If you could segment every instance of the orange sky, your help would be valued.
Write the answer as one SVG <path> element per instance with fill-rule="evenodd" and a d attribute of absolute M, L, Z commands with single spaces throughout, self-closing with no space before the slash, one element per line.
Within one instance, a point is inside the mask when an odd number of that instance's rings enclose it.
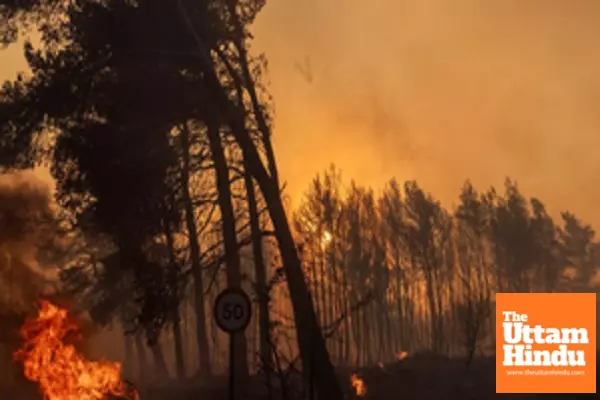
<path fill-rule="evenodd" d="M 469 176 L 479 188 L 501 184 L 506 174 L 518 180 L 526 194 L 541 197 L 554 213 L 567 208 L 600 227 L 600 212 L 596 206 L 600 198 L 600 110 L 600 46 L 596 45 L 600 32 L 600 2 L 596 0 L 512 0 L 492 1 L 470 0 L 270 0 L 255 27 L 257 42 L 254 50 L 266 52 L 270 62 L 271 90 L 276 101 L 275 144 L 281 172 L 295 203 L 315 173 L 333 162 L 343 169 L 344 176 L 377 187 L 393 175 L 403 180 L 414 178 L 450 206 L 464 180 Z M 0 78 L 12 76 L 22 61 L 15 51 L 0 54 Z M 308 59 L 313 80 L 309 82 L 297 66 Z"/>

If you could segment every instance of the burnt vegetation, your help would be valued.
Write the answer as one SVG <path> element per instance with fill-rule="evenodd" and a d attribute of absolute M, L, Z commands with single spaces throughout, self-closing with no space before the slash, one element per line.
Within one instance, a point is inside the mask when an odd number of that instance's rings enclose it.
<path fill-rule="evenodd" d="M 507 179 L 504 188 L 479 191 L 466 181 L 456 207 L 449 210 L 414 181 L 401 183 L 393 179 L 379 192 L 344 180 L 334 166 L 315 178 L 295 212 L 286 209 L 271 140 L 271 100 L 265 87 L 266 59 L 249 51 L 252 38 L 248 29 L 265 3 L 259 0 L 127 0 L 79 1 L 26 0 L 4 2 L 0 7 L 2 41 L 8 45 L 20 30 L 40 29 L 40 46 L 27 43 L 24 50 L 31 72 L 3 85 L 0 95 L 0 162 L 6 172 L 48 164 L 57 183 L 56 199 L 62 210 L 51 230 L 62 242 L 36 254 L 59 268 L 59 282 L 52 287 L 56 295 L 67 297 L 97 325 L 114 331 L 123 342 L 124 375 L 141 388 L 142 399 L 159 396 L 156 385 L 170 388 L 165 397 L 206 395 L 225 386 L 219 378 L 227 368 L 227 340 L 212 321 L 212 303 L 223 287 L 242 287 L 254 300 L 254 317 L 248 330 L 236 338 L 236 385 L 248 396 L 259 398 L 313 398 L 339 400 L 351 394 L 350 371 L 362 367 L 368 388 L 365 396 L 375 398 L 399 393 L 394 383 L 408 391 L 430 378 L 437 367 L 468 374 L 477 361 L 484 393 L 493 395 L 493 367 L 485 357 L 493 352 L 493 301 L 495 292 L 535 292 L 596 291 L 594 280 L 600 261 L 594 230 L 569 211 L 555 221 L 540 200 L 522 195 L 515 182 Z M 11 212 L 24 201 L 0 195 L 0 214 L 4 235 L 25 216 Z M 474 388 L 441 383 L 439 396 Z M 10 286 L 12 281 L 3 274 L 1 284 Z"/>

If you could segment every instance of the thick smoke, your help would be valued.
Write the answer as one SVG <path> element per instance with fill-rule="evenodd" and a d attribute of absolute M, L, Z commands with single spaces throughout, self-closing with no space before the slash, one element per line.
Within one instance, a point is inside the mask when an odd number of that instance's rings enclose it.
<path fill-rule="evenodd" d="M 501 188 L 506 175 L 516 179 L 526 194 L 542 198 L 554 214 L 567 208 L 594 225 L 600 224 L 598 209 L 600 161 L 596 154 L 600 141 L 600 119 L 596 105 L 600 97 L 600 47 L 595 42 L 600 32 L 600 2 L 593 0 L 570 1 L 388 0 L 361 1 L 357 0 L 269 0 L 256 25 L 257 50 L 266 52 L 276 109 L 274 138 L 282 175 L 296 203 L 313 176 L 334 161 L 347 177 L 378 188 L 393 175 L 402 180 L 413 178 L 447 205 L 454 201 L 465 178 L 470 178 L 482 190 L 491 185 Z"/>
<path fill-rule="evenodd" d="M 492 184 L 500 188 L 506 176 L 514 177 L 527 194 L 542 198 L 554 215 L 567 208 L 595 226 L 600 225 L 599 194 L 600 159 L 595 153 L 600 144 L 600 120 L 596 105 L 600 99 L 600 48 L 595 42 L 600 33 L 600 3 L 596 0 L 565 1 L 533 0 L 482 1 L 478 0 L 378 0 L 367 2 L 356 0 L 269 0 L 254 28 L 257 42 L 253 51 L 265 51 L 269 61 L 269 77 L 276 107 L 274 139 L 282 176 L 292 200 L 296 204 L 313 176 L 334 161 L 347 176 L 367 185 L 380 186 L 391 177 L 416 180 L 448 205 L 455 200 L 464 179 L 470 178 L 481 190 Z M 15 78 L 17 71 L 27 71 L 20 41 L 1 55 L 0 80 Z"/>
<path fill-rule="evenodd" d="M 15 310 L 28 310 L 35 305 L 35 300 L 44 289 L 46 283 L 51 277 L 51 271 L 41 266 L 38 260 L 38 253 L 42 247 L 47 247 L 52 240 L 55 217 L 51 187 L 32 171 L 21 171 L 0 175 L 0 307 Z"/>

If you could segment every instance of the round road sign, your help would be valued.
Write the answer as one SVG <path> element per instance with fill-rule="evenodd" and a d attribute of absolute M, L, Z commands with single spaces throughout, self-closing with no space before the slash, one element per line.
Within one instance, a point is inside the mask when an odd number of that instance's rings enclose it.
<path fill-rule="evenodd" d="M 228 333 L 233 333 L 243 331 L 248 325 L 250 321 L 252 309 L 250 299 L 243 290 L 235 288 L 228 288 L 221 292 L 216 298 L 214 308 L 214 316 L 217 326 L 222 330 Z"/>

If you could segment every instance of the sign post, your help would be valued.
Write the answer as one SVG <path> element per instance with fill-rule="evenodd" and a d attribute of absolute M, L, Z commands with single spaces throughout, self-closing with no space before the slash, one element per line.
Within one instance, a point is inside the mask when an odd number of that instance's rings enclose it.
<path fill-rule="evenodd" d="M 238 288 L 228 288 L 223 291 L 217 296 L 214 306 L 214 316 L 216 324 L 220 329 L 229 334 L 230 349 L 229 350 L 229 400 L 235 400 L 235 335 L 240 332 L 246 329 L 251 319 L 252 308 L 250 299 L 244 291 Z"/>

